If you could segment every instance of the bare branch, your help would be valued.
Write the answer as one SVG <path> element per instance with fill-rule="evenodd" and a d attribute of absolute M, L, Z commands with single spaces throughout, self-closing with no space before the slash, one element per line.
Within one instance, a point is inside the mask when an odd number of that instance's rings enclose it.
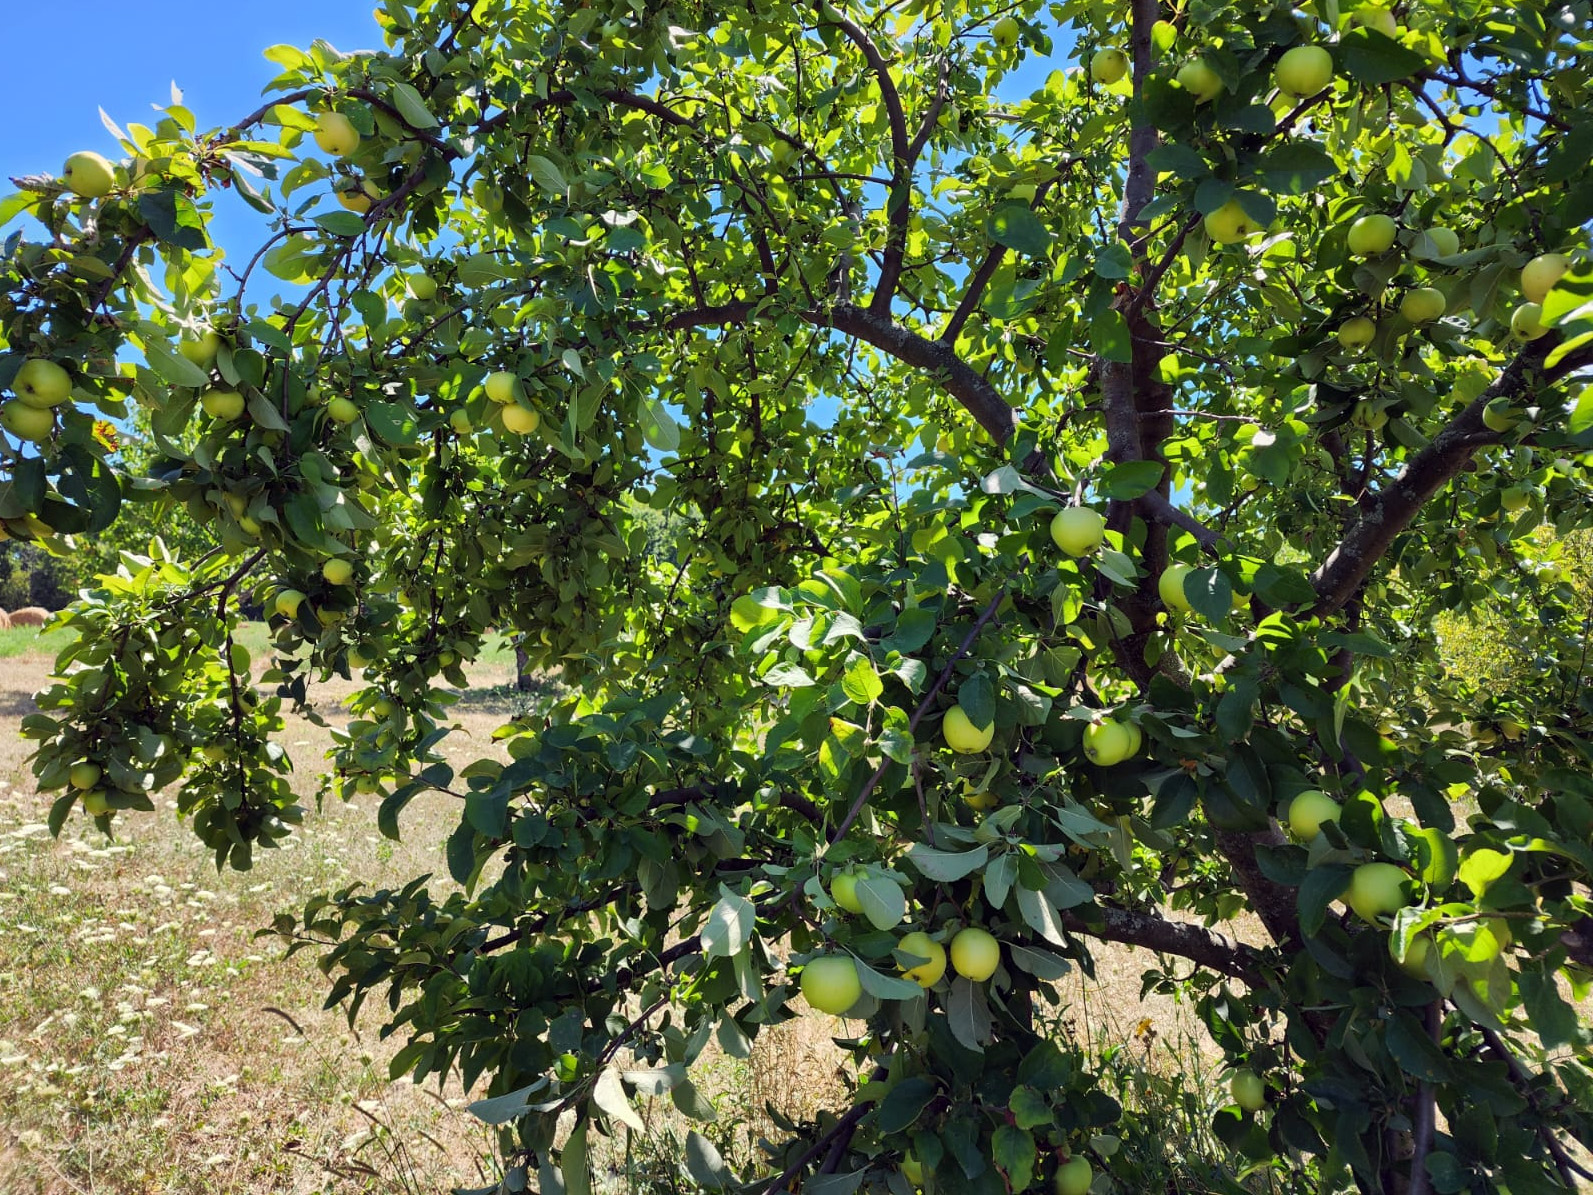
<path fill-rule="evenodd" d="M 1254 948 L 1196 924 L 1171 920 L 1150 914 L 1106 906 L 1096 905 L 1090 911 L 1101 915 L 1101 921 L 1089 920 L 1072 911 L 1063 912 L 1062 921 L 1069 932 L 1101 940 L 1148 948 L 1157 952 L 1186 958 L 1210 969 L 1258 987 L 1265 985 L 1264 956 Z"/>

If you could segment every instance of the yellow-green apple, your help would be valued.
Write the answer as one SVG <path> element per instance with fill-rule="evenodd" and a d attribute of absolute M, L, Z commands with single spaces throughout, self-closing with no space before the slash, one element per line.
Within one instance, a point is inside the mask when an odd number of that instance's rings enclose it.
<path fill-rule="evenodd" d="M 830 895 L 839 907 L 854 914 L 863 912 L 862 902 L 857 892 L 858 884 L 863 877 L 862 873 L 852 868 L 848 868 L 833 874 L 830 886 Z"/>
<path fill-rule="evenodd" d="M 193 364 L 204 370 L 210 369 L 215 360 L 222 342 L 219 334 L 212 330 L 206 330 L 199 335 L 181 340 L 178 345 L 178 351 L 182 356 Z"/>
<path fill-rule="evenodd" d="M 1518 306 L 1513 313 L 1510 322 L 1511 334 L 1524 341 L 1533 341 L 1547 334 L 1550 330 L 1542 321 L 1542 305 L 1536 302 L 1528 302 Z"/>
<path fill-rule="evenodd" d="M 1087 1195 L 1093 1181 L 1093 1169 L 1087 1158 L 1080 1156 L 1074 1156 L 1059 1165 L 1054 1178 L 1055 1195 Z"/>
<path fill-rule="evenodd" d="M 950 963 L 958 974 L 975 982 L 981 982 L 989 978 L 996 970 L 1000 961 L 1000 950 L 996 939 L 984 929 L 970 926 L 959 931 L 953 938 L 950 945 Z"/>
<path fill-rule="evenodd" d="M 323 577 L 328 583 L 339 586 L 348 584 L 352 578 L 354 571 L 353 563 L 343 557 L 334 557 L 327 560 L 323 565 L 321 570 Z"/>
<path fill-rule="evenodd" d="M 93 788 L 101 779 L 102 771 L 101 766 L 91 761 L 82 761 L 72 766 L 69 775 L 69 781 L 73 788 L 86 791 Z"/>
<path fill-rule="evenodd" d="M 945 715 L 942 728 L 947 744 L 955 752 L 965 754 L 982 752 L 988 748 L 993 738 L 994 730 L 993 722 L 982 727 L 976 726 L 960 706 L 953 706 Z"/>
<path fill-rule="evenodd" d="M 1352 20 L 1357 24 L 1376 31 L 1391 39 L 1398 36 L 1399 28 L 1394 15 L 1385 7 L 1375 4 L 1362 6 L 1352 14 Z"/>
<path fill-rule="evenodd" d="M 923 931 L 915 931 L 904 936 L 898 945 L 900 952 L 925 960 L 904 968 L 903 975 L 927 989 L 940 979 L 947 967 L 947 953 L 944 947 Z"/>
<path fill-rule="evenodd" d="M 1246 1111 L 1257 1111 L 1266 1106 L 1266 1087 L 1261 1077 L 1248 1068 L 1241 1068 L 1233 1073 L 1230 1080 L 1230 1092 L 1236 1104 Z"/>
<path fill-rule="evenodd" d="M 1356 426 L 1369 431 L 1379 431 L 1388 423 L 1389 413 L 1374 400 L 1362 400 L 1355 405 L 1351 412 L 1351 422 Z"/>
<path fill-rule="evenodd" d="M 1125 724 L 1108 718 L 1092 721 L 1085 729 L 1083 735 L 1083 750 L 1090 762 L 1101 767 L 1110 767 L 1132 756 L 1135 742 L 1134 733 Z"/>
<path fill-rule="evenodd" d="M 1298 839 L 1308 841 L 1315 838 L 1324 823 L 1338 821 L 1342 811 L 1337 802 L 1320 790 L 1305 790 L 1296 795 L 1291 801 L 1284 816 L 1291 833 Z"/>
<path fill-rule="evenodd" d="M 72 155 L 66 160 L 61 178 L 75 194 L 84 198 L 100 198 L 110 193 L 114 186 L 114 169 L 111 163 L 99 153 L 91 151 L 83 151 Z"/>
<path fill-rule="evenodd" d="M 1021 32 L 1021 28 L 1017 20 L 1008 14 L 1000 18 L 995 24 L 992 31 L 993 38 L 996 43 L 1004 47 L 1009 47 L 1016 44 Z"/>
<path fill-rule="evenodd" d="M 1425 234 L 1433 249 L 1433 256 L 1440 257 L 1448 257 L 1457 254 L 1460 248 L 1459 237 L 1453 230 L 1443 226 L 1435 226 L 1427 229 Z"/>
<path fill-rule="evenodd" d="M 1121 49 L 1109 47 L 1098 50 L 1092 57 L 1090 65 L 1090 76 L 1095 82 L 1108 85 L 1118 82 L 1127 74 L 1129 63 L 1127 57 Z"/>
<path fill-rule="evenodd" d="M 502 408 L 502 418 L 505 429 L 510 432 L 521 435 L 527 435 L 535 432 L 540 423 L 540 417 L 537 412 L 517 403 L 513 403 Z"/>
<path fill-rule="evenodd" d="M 65 401 L 70 395 L 72 385 L 70 376 L 66 370 L 54 362 L 43 358 L 30 358 L 19 369 L 12 382 L 12 388 L 18 399 L 30 406 L 42 409 L 51 408 Z"/>
<path fill-rule="evenodd" d="M 211 389 L 205 392 L 201 399 L 201 406 L 205 412 L 214 418 L 229 421 L 239 418 L 244 412 L 246 404 L 242 394 L 234 390 Z"/>
<path fill-rule="evenodd" d="M 1402 298 L 1399 307 L 1400 314 L 1413 324 L 1421 324 L 1437 319 L 1444 314 L 1447 306 L 1447 299 L 1443 292 L 1433 287 L 1418 287 L 1407 291 Z"/>
<path fill-rule="evenodd" d="M 348 398 L 340 396 L 332 399 L 327 405 L 327 414 L 335 423 L 346 424 L 351 423 L 359 417 L 359 408 Z"/>
<path fill-rule="evenodd" d="M 1394 863 L 1372 862 L 1357 867 L 1343 896 L 1346 904 L 1365 921 L 1375 924 L 1380 916 L 1392 914 L 1412 903 L 1408 895 L 1409 875 Z"/>
<path fill-rule="evenodd" d="M 1361 256 L 1371 256 L 1385 252 L 1394 244 L 1397 233 L 1397 225 L 1390 216 L 1379 212 L 1356 219 L 1352 224 L 1347 235 L 1347 245 L 1351 252 Z"/>
<path fill-rule="evenodd" d="M 449 423 L 452 430 L 459 435 L 470 435 L 473 429 L 467 410 L 460 408 L 455 410 L 450 414 Z"/>
<path fill-rule="evenodd" d="M 1241 241 L 1262 230 L 1262 225 L 1250 217 L 1237 200 L 1230 200 L 1204 217 L 1204 228 L 1213 242 L 1223 244 Z"/>
<path fill-rule="evenodd" d="M 50 409 L 33 406 L 19 399 L 13 399 L 0 406 L 0 424 L 20 439 L 34 443 L 43 443 L 49 438 L 54 426 L 54 414 Z"/>
<path fill-rule="evenodd" d="M 521 392 L 519 377 L 511 371 L 501 370 L 489 374 L 485 382 L 485 391 L 489 399 L 500 404 L 508 404 L 514 402 Z"/>
<path fill-rule="evenodd" d="M 1488 429 L 1497 433 L 1503 433 L 1511 430 L 1519 423 L 1520 413 L 1512 409 L 1508 399 L 1502 396 L 1491 401 L 1484 407 L 1481 418 L 1483 423 Z"/>
<path fill-rule="evenodd" d="M 407 287 L 410 293 L 415 299 L 425 302 L 434 298 L 438 289 L 438 284 L 435 279 L 424 273 L 418 273 L 407 277 Z"/>
<path fill-rule="evenodd" d="M 357 149 L 361 139 L 354 125 L 346 115 L 336 112 L 325 112 L 318 116 L 313 136 L 320 149 L 325 153 L 345 158 Z"/>
<path fill-rule="evenodd" d="M 274 600 L 274 609 L 281 616 L 291 619 L 296 618 L 302 604 L 306 598 L 305 594 L 299 590 L 290 588 L 278 592 Z"/>
<path fill-rule="evenodd" d="M 1409 941 L 1403 960 L 1393 956 L 1398 935 L 1390 935 L 1389 942 L 1391 957 L 1395 957 L 1396 964 L 1405 972 L 1414 978 L 1425 979 L 1429 977 L 1428 968 L 1433 941 L 1428 934 L 1424 933 L 1416 936 Z"/>
<path fill-rule="evenodd" d="M 1366 316 L 1354 316 L 1344 322 L 1337 331 L 1337 338 L 1342 347 L 1349 349 L 1359 349 L 1370 343 L 1376 335 L 1376 323 Z"/>
<path fill-rule="evenodd" d="M 800 988 L 809 1005 L 817 1011 L 834 1015 L 842 1015 L 854 1006 L 862 995 L 861 983 L 855 963 L 850 957 L 842 955 L 824 955 L 810 961 L 803 968 L 800 980 Z"/>
<path fill-rule="evenodd" d="M 1063 509 L 1051 520 L 1050 531 L 1052 539 L 1061 550 L 1074 557 L 1083 557 L 1095 551 L 1104 540 L 1105 519 L 1092 508 L 1076 506 Z"/>
<path fill-rule="evenodd" d="M 1500 492 L 1500 503 L 1504 510 L 1511 513 L 1516 513 L 1525 508 L 1531 502 L 1531 492 L 1527 487 L 1519 485 L 1513 485 Z"/>
<path fill-rule="evenodd" d="M 1284 93 L 1301 98 L 1317 94 L 1330 84 L 1333 78 L 1333 65 L 1331 56 L 1325 48 L 1313 45 L 1293 47 L 1281 57 L 1274 71 L 1274 83 Z"/>
<path fill-rule="evenodd" d="M 1200 58 L 1194 58 L 1183 64 L 1178 71 L 1176 77 L 1177 83 L 1196 97 L 1197 104 L 1207 102 L 1213 99 L 1223 91 L 1225 86 L 1218 74 Z"/>
<path fill-rule="evenodd" d="M 1534 257 L 1521 269 L 1520 286 L 1523 295 L 1530 302 L 1541 303 L 1557 282 L 1569 270 L 1570 260 L 1565 254 L 1551 253 Z"/>
<path fill-rule="evenodd" d="M 1185 580 L 1195 571 L 1187 564 L 1175 563 L 1170 565 L 1163 571 L 1158 579 L 1158 594 L 1164 606 L 1170 611 L 1186 613 L 1191 612 L 1192 607 L 1184 591 Z"/>
<path fill-rule="evenodd" d="M 84 793 L 82 799 L 85 812 L 91 816 L 98 817 L 106 815 L 110 812 L 110 807 L 108 795 L 104 790 L 94 789 Z"/>

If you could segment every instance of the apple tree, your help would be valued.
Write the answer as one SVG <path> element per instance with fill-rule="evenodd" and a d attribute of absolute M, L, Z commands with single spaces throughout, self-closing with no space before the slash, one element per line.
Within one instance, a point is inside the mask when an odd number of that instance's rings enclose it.
<path fill-rule="evenodd" d="M 270 48 L 280 72 L 258 110 L 208 130 L 178 101 L 153 125 L 113 129 L 123 161 L 78 154 L 62 176 L 26 176 L 7 200 L 0 324 L 5 530 L 18 539 L 99 535 L 131 503 L 183 509 L 215 538 L 212 552 L 130 554 L 64 617 L 77 636 L 25 728 L 57 831 L 79 806 L 107 832 L 166 787 L 219 866 L 248 867 L 295 829 L 308 796 L 356 802 L 395 838 L 415 801 L 458 810 L 436 877 L 317 895 L 273 926 L 291 948 L 319 952 L 334 1005 L 381 1008 L 398 1076 L 460 1078 L 501 1135 L 505 1191 L 586 1192 L 598 1139 L 638 1125 L 635 1098 L 666 1094 L 686 1117 L 712 1115 L 691 1078 L 709 1044 L 733 1053 L 804 1006 L 844 1015 L 852 1099 L 768 1144 L 760 1169 L 735 1171 L 697 1134 L 685 1146 L 696 1182 L 755 1193 L 1135 1191 L 1115 1143 L 1138 1122 L 1099 1085 L 1099 1059 L 1046 1031 L 1058 980 L 1108 942 L 1149 950 L 1148 988 L 1185 993 L 1235 1077 L 1212 1122 L 1219 1140 L 1292 1187 L 1373 1192 L 1563 1191 L 1587 1179 L 1593 1096 L 1585 999 L 1593 960 L 1593 699 L 1586 594 L 1554 560 L 1593 516 L 1592 58 L 1586 0 L 1410 5 L 1239 0 L 743 5 L 385 0 L 381 52 Z M 500 732 L 510 760 L 449 764 L 450 703 L 489 634 L 516 635 L 558 695 Z M 1445 683 L 1434 618 L 1507 608 L 1541 650 L 1535 682 L 1501 694 Z M 277 737 L 317 676 L 361 681 L 319 789 L 290 773 Z M 258 251 L 223 263 L 206 225 L 226 190 L 261 213 Z M 146 414 L 156 452 L 136 473 L 110 454 L 104 421 Z M 232 636 L 244 601 L 270 611 L 274 656 L 253 661 Z"/>

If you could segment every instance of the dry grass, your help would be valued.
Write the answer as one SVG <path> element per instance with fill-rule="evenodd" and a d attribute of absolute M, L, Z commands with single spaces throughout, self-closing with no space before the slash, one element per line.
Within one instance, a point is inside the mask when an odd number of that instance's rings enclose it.
<path fill-rule="evenodd" d="M 436 1191 L 480 1181 L 490 1144 L 453 1089 L 438 1095 L 387 1080 L 387 1060 L 401 1042 L 379 1043 L 369 1019 L 352 1031 L 338 1011 L 321 1011 L 326 984 L 309 953 L 285 961 L 276 942 L 251 936 L 277 910 L 298 908 L 307 894 L 349 883 L 394 884 L 425 871 L 447 873 L 439 854 L 458 812 L 450 802 L 417 800 L 406 813 L 402 845 L 378 837 L 372 809 L 338 805 L 310 815 L 285 850 L 260 852 L 252 873 L 216 873 L 210 857 L 171 816 L 121 818 L 116 843 L 106 843 L 86 820 L 74 821 L 53 841 L 43 825 L 49 801 L 34 792 L 16 725 L 45 681 L 59 636 L 9 632 L 0 637 L 0 990 L 10 994 L 0 1012 L 0 1192 L 121 1193 Z M 765 1106 L 800 1120 L 845 1098 L 832 1036 L 857 1027 L 810 1015 L 760 1035 L 748 1060 L 706 1056 L 693 1079 L 721 1113 L 709 1134 L 731 1159 L 745 1163 L 772 1128 Z M 1131 1049 L 1148 1068 L 1174 1073 L 1190 1064 L 1191 1017 L 1165 998 L 1139 1003 L 1139 975 L 1151 956 L 1115 949 L 1103 953 L 1095 983 L 1074 976 L 1060 1020 L 1078 1037 Z M 646 1138 L 607 1158 L 601 1189 L 619 1193 L 655 1189 L 645 1180 L 673 1167 L 687 1124 L 665 1101 L 655 1101 Z M 483 689 L 508 683 L 513 663 L 500 648 L 471 677 L 478 694 L 453 709 L 462 731 L 451 750 L 460 757 L 493 750 L 491 732 L 510 712 Z M 313 793 L 331 740 L 324 730 L 299 719 L 285 735 L 302 793 Z M 353 686 L 337 682 L 317 688 L 311 697 L 331 716 Z M 1183 1043 L 1178 1051 L 1151 1048 L 1157 1041 Z"/>

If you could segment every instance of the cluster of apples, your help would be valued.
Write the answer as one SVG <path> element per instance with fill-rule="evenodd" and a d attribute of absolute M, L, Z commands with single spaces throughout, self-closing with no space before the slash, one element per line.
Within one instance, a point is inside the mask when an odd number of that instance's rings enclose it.
<path fill-rule="evenodd" d="M 518 375 L 510 371 L 495 371 L 487 377 L 484 387 L 487 398 L 499 406 L 503 425 L 506 430 L 517 435 L 528 435 L 534 433 L 540 425 L 540 415 L 527 401 Z M 450 424 L 458 434 L 469 434 L 470 427 L 468 417 L 463 410 L 457 410 L 450 416 Z"/>
<path fill-rule="evenodd" d="M 909 931 L 896 946 L 901 954 L 917 961 L 902 967 L 902 975 L 927 989 L 939 982 L 949 968 L 972 982 L 984 982 L 993 975 L 1000 963 L 1000 945 L 994 936 L 979 926 L 965 926 L 952 936 L 948 947 L 924 930 Z M 820 1012 L 842 1017 L 860 1001 L 863 990 L 856 963 L 848 954 L 823 954 L 809 961 L 802 969 L 799 988 L 810 1006 Z M 841 872 L 832 881 L 831 894 L 839 906 L 851 912 L 861 912 L 862 906 L 855 896 L 855 880 L 847 887 L 848 872 Z"/>
<path fill-rule="evenodd" d="M 358 151 L 362 139 L 356 127 L 347 115 L 335 110 L 318 114 L 312 136 L 316 144 L 325 153 L 343 160 Z M 361 215 L 369 212 L 375 201 L 382 199 L 382 191 L 369 177 L 348 174 L 334 182 L 334 194 L 341 207 Z"/>
<path fill-rule="evenodd" d="M 39 444 L 48 441 L 54 431 L 55 421 L 54 409 L 71 398 L 72 378 L 63 366 L 47 358 L 33 357 L 25 361 L 13 379 L 11 386 L 15 397 L 0 405 L 0 425 L 23 441 Z"/>

